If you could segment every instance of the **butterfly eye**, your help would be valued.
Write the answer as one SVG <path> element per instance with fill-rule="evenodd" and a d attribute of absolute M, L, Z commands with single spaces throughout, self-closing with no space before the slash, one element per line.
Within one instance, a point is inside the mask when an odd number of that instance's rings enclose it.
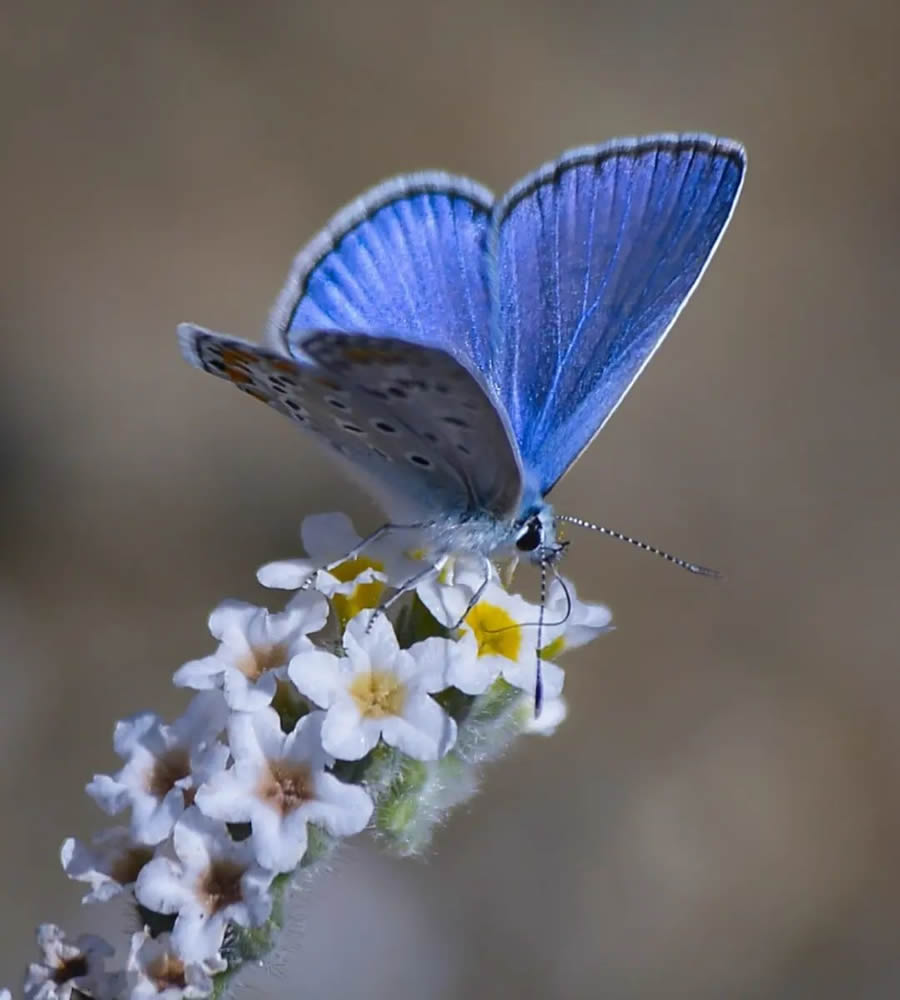
<path fill-rule="evenodd" d="M 543 536 L 543 531 L 539 518 L 533 517 L 526 522 L 515 542 L 516 548 L 524 552 L 532 552 L 541 544 Z"/>

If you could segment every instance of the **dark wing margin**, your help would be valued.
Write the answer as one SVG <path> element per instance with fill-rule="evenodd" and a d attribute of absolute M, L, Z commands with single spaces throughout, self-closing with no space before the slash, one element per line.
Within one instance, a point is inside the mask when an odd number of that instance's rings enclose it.
<path fill-rule="evenodd" d="M 265 339 L 269 345 L 287 353 L 296 353 L 306 331 L 331 329 L 364 332 L 376 337 L 385 331 L 419 345 L 438 347 L 476 368 L 486 348 L 491 324 L 486 249 L 494 196 L 474 181 L 440 172 L 424 172 L 394 178 L 375 187 L 345 207 L 297 257 L 271 314 Z"/>

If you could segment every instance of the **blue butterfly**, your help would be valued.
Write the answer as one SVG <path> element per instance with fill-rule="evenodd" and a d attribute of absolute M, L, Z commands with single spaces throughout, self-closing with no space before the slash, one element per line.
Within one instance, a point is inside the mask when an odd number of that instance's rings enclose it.
<path fill-rule="evenodd" d="M 435 172 L 412 174 L 384 182 L 348 206 L 299 254 L 270 317 L 265 348 L 186 324 L 179 326 L 180 347 L 189 363 L 230 381 L 284 414 L 328 447 L 381 505 L 393 524 L 420 527 L 437 554 L 471 550 L 486 556 L 523 553 L 544 567 L 562 552 L 548 493 L 601 429 L 661 343 L 698 282 L 730 218 L 742 185 L 746 157 L 739 143 L 706 135 L 667 134 L 576 149 L 523 179 L 499 200 L 470 180 Z"/>

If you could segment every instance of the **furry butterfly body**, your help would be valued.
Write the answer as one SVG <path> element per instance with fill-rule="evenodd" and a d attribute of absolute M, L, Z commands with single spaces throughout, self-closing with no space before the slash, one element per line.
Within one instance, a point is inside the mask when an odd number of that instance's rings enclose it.
<path fill-rule="evenodd" d="M 575 150 L 528 176 L 497 202 L 480 184 L 439 173 L 414 174 L 383 183 L 350 205 L 299 255 L 273 311 L 263 347 L 184 324 L 178 329 L 182 351 L 190 363 L 231 382 L 284 414 L 328 448 L 380 505 L 393 523 L 418 525 L 436 555 L 469 550 L 488 556 L 520 551 L 543 563 L 561 551 L 547 494 L 600 430 L 664 338 L 700 278 L 731 216 L 744 178 L 745 156 L 739 144 L 705 135 L 661 135 Z"/>

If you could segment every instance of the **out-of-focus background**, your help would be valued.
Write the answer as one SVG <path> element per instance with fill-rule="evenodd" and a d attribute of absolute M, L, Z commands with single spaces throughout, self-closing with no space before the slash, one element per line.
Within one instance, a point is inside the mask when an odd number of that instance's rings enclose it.
<path fill-rule="evenodd" d="M 0 791 L 4 812 L 0 875 L 0 983 L 17 983 L 39 920 L 84 930 L 97 922 L 56 862 L 63 835 L 88 836 L 106 822 L 81 791 L 91 774 L 118 766 L 109 743 L 113 721 L 143 707 L 175 716 L 185 699 L 169 685 L 172 669 L 211 648 L 204 617 L 224 595 L 260 599 L 253 571 L 266 560 L 300 554 L 295 530 L 305 513 L 341 508 L 369 528 L 378 516 L 285 420 L 180 361 L 173 330 L 181 319 L 255 336 L 295 252 L 342 203 L 389 174 L 434 166 L 474 176 L 498 191 L 566 147 L 655 130 L 709 130 L 743 139 L 751 159 L 743 200 L 715 261 L 675 332 L 613 421 L 553 496 L 561 510 L 594 518 L 726 571 L 727 583 L 711 585 L 598 536 L 576 537 L 565 567 L 584 597 L 609 602 L 619 628 L 568 661 L 569 720 L 551 740 L 529 739 L 485 773 L 482 794 L 444 826 L 425 864 L 392 860 L 362 841 L 314 888 L 279 973 L 258 978 L 254 990 L 271 997 L 897 997 L 900 983 L 900 666 L 897 655 L 899 171 L 898 12 L 887 3 L 541 2 L 70 3 L 41 0 L 6 5 L 0 34 L 2 339 L 0 378 Z"/>

